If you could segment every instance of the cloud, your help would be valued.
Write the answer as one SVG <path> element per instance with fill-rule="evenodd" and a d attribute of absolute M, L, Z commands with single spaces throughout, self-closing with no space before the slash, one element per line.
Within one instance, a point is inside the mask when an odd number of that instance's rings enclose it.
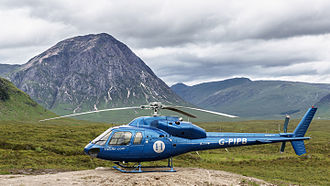
<path fill-rule="evenodd" d="M 288 80 L 291 77 L 304 75 L 313 76 L 319 76 L 326 75 L 330 69 L 330 53 L 326 52 L 330 50 L 330 34 L 324 35 L 302 36 L 284 39 L 260 40 L 248 40 L 225 43 L 202 45 L 187 45 L 183 47 L 171 48 L 173 47 L 137 50 L 137 53 L 145 58 L 151 68 L 156 70 L 165 81 L 171 84 L 177 82 L 179 79 L 186 83 L 191 84 L 201 79 L 206 80 L 224 79 L 228 77 L 241 76 L 246 76 L 258 79 L 263 78 L 280 78 Z M 329 79 L 310 78 L 309 81 L 318 80 L 325 82 L 330 82 Z M 178 74 L 184 75 L 184 77 L 178 78 Z M 309 80 L 304 77 L 304 81 Z"/>
<path fill-rule="evenodd" d="M 329 71 L 330 56 L 329 52 L 330 46 L 330 2 L 325 0 L 318 0 L 306 2 L 295 0 L 291 1 L 279 0 L 268 1 L 258 0 L 229 2 L 224 0 L 194 1 L 184 0 L 180 1 L 148 0 L 138 2 L 131 0 L 116 1 L 102 0 L 93 1 L 85 0 L 51 0 L 47 1 L 37 0 L 3 0 L 0 4 L 0 21 L 6 26 L 0 30 L 0 63 L 24 63 L 34 56 L 58 42 L 71 36 L 105 32 L 112 35 L 126 44 L 150 66 L 155 72 L 159 76 L 169 84 L 180 82 L 193 83 L 211 80 L 217 80 L 239 76 L 246 76 L 257 79 L 289 79 L 307 81 L 330 82 Z"/>
<path fill-rule="evenodd" d="M 6 10 L 0 10 L 0 22 L 4 25 L 0 31 L 0 47 L 2 48 L 19 47 L 31 45 L 49 44 L 49 40 L 58 39 L 61 35 L 63 36 L 71 31 L 71 27 L 60 22 L 51 22 L 47 20 L 40 18 L 32 17 L 29 9 L 21 8 L 16 9 Z"/>

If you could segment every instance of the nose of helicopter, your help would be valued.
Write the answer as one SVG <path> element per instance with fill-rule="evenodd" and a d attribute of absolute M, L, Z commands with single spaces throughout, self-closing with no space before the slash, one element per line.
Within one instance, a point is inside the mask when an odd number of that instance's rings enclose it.
<path fill-rule="evenodd" d="M 86 154 L 92 157 L 97 157 L 97 156 L 100 151 L 100 149 L 98 148 L 94 148 L 94 144 L 90 143 L 86 145 L 84 149 L 85 154 Z"/>
<path fill-rule="evenodd" d="M 91 148 L 93 145 L 94 144 L 91 143 L 87 144 L 84 148 L 84 150 L 85 154 L 89 155 L 89 153 L 88 153 Z"/>

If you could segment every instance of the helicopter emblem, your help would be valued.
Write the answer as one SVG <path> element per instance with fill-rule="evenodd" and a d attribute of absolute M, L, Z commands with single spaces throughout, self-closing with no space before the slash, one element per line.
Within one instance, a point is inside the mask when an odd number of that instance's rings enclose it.
<path fill-rule="evenodd" d="M 153 150 L 157 153 L 161 153 L 165 150 L 165 146 L 164 142 L 159 140 L 160 141 L 156 141 L 153 145 Z"/>

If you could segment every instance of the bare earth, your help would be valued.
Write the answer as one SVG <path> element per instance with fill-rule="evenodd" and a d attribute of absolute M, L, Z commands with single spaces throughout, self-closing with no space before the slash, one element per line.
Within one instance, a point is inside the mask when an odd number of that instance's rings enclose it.
<path fill-rule="evenodd" d="M 97 168 L 94 170 L 90 170 L 67 172 L 63 172 L 54 174 L 34 175 L 0 175 L 0 185 L 31 185 L 35 186 L 40 185 L 113 185 L 178 185 L 249 185 L 253 183 L 260 185 L 272 185 L 262 180 L 222 171 L 210 170 L 195 168 L 176 168 L 177 172 L 172 173 L 168 172 L 140 173 L 131 174 L 125 173 L 121 173 L 110 168 Z"/>

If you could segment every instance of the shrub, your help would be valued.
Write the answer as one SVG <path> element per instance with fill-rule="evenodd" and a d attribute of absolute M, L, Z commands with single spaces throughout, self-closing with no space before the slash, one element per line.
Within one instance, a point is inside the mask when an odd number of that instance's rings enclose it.
<path fill-rule="evenodd" d="M 8 89 L 4 81 L 0 79 L 0 100 L 5 101 L 9 99 Z"/>

